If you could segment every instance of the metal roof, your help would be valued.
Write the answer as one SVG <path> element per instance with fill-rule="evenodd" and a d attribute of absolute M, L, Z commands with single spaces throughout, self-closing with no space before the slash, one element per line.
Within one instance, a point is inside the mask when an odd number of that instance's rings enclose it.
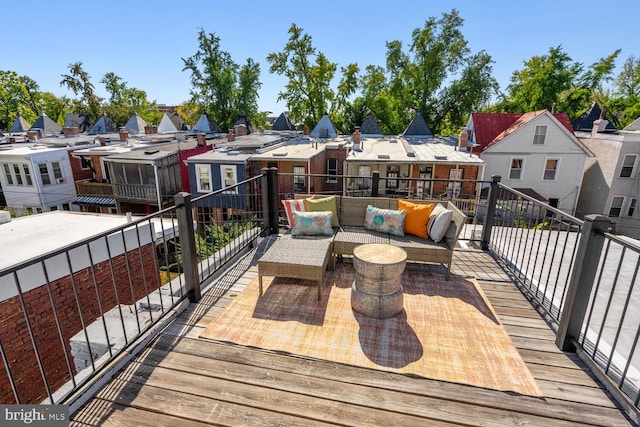
<path fill-rule="evenodd" d="M 111 207 L 115 207 L 116 203 L 115 199 L 109 198 L 100 197 L 84 196 L 79 196 L 72 202 L 73 204 L 82 205 L 98 206 Z"/>

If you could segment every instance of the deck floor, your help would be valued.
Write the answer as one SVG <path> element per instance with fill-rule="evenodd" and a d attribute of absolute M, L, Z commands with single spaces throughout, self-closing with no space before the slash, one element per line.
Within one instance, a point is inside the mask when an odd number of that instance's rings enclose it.
<path fill-rule="evenodd" d="M 544 395 L 544 399 L 321 361 L 215 343 L 197 338 L 200 333 L 257 274 L 256 262 L 260 252 L 252 252 L 212 287 L 198 304 L 193 304 L 90 401 L 72 416 L 71 425 L 132 426 L 306 426 L 327 425 L 350 426 L 428 426 L 449 425 L 494 426 L 550 426 L 581 425 L 616 426 L 631 425 L 576 355 L 561 353 L 555 345 L 553 332 L 489 254 L 475 250 L 456 251 L 453 273 L 476 277 Z"/>

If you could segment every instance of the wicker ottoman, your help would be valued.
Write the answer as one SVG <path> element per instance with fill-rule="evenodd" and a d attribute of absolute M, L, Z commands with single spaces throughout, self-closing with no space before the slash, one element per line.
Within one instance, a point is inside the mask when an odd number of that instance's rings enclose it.
<path fill-rule="evenodd" d="M 324 272 L 329 264 L 331 257 L 331 238 L 309 239 L 300 239 L 287 236 L 281 236 L 267 250 L 258 262 L 259 284 L 259 292 L 262 297 L 263 291 L 262 275 L 268 276 L 294 278 L 318 281 L 318 300 L 321 299 Z"/>
<path fill-rule="evenodd" d="M 374 243 L 359 246 L 353 249 L 353 262 L 356 273 L 355 279 L 352 286 L 351 301 L 352 308 L 356 311 L 367 316 L 382 319 L 393 317 L 403 309 L 403 293 L 401 283 L 401 276 L 404 270 L 407 256 L 406 252 L 401 248 L 387 244 Z"/>

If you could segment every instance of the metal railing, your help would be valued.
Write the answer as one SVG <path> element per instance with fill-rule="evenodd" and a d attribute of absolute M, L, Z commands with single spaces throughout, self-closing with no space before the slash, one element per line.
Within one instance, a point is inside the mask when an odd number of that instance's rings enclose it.
<path fill-rule="evenodd" d="M 608 233 L 610 222 L 607 217 L 600 215 L 587 215 L 583 221 L 499 183 L 500 177 L 494 177 L 487 203 L 488 207 L 482 232 L 482 247 L 493 252 L 513 274 L 525 294 L 533 301 L 556 332 L 556 343 L 562 350 L 578 353 L 621 405 L 629 416 L 637 422 L 639 418 L 640 384 L 640 358 L 637 347 L 640 336 L 640 290 L 637 286 L 640 263 L 640 246 L 637 241 Z"/>
<path fill-rule="evenodd" d="M 201 289 L 237 254 L 252 243 L 263 229 L 260 176 L 191 200 L 188 194 L 182 193 L 176 196 L 176 205 L 148 216 L 127 221 L 126 217 L 122 217 L 123 224 L 74 243 L 0 270 L 0 289 L 2 293 L 0 304 L 0 354 L 3 362 L 0 371 L 0 403 L 67 403 L 94 379 L 113 361 L 130 348 L 150 330 L 188 305 L 187 298 L 198 301 Z"/>

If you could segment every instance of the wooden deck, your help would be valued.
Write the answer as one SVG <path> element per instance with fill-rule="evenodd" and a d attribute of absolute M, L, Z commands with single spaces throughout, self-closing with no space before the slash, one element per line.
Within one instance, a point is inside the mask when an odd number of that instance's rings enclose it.
<path fill-rule="evenodd" d="M 435 426 L 442 425 L 503 426 L 550 426 L 581 425 L 616 426 L 631 425 L 577 356 L 560 352 L 554 344 L 554 334 L 493 259 L 483 251 L 456 251 L 453 273 L 476 277 L 543 392 L 545 398 L 536 398 L 474 387 L 295 357 L 265 351 L 218 344 L 198 339 L 199 333 L 257 274 L 257 253 L 251 254 L 215 285 L 198 304 L 193 304 L 87 404 L 72 416 L 72 425 L 131 426 L 305 426 L 328 425 L 351 426 Z"/>

